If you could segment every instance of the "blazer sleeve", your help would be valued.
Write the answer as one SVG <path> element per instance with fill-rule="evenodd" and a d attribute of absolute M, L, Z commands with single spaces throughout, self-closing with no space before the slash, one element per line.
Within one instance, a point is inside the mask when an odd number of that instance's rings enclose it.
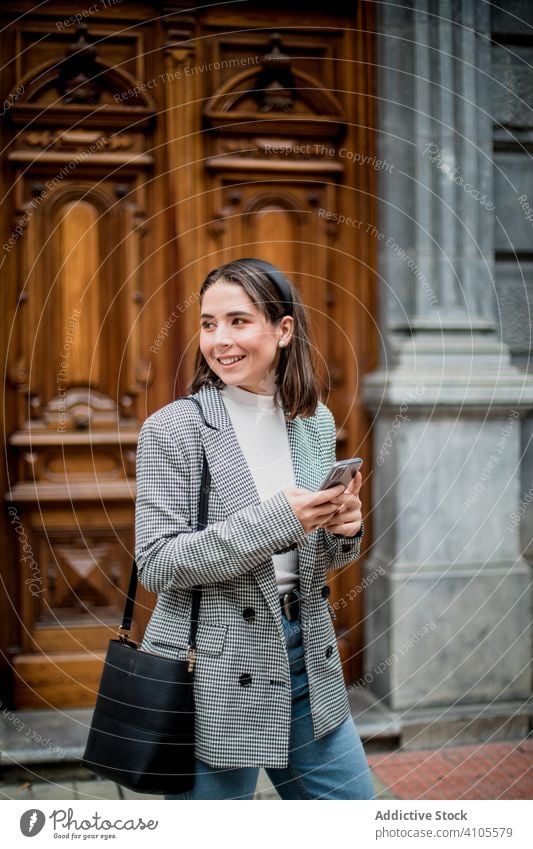
<path fill-rule="evenodd" d="M 146 420 L 140 432 L 137 453 L 136 558 L 139 580 L 149 591 L 163 592 L 173 588 L 182 588 L 231 580 L 261 564 L 272 554 L 293 543 L 301 544 L 307 535 L 285 495 L 280 491 L 261 503 L 239 510 L 225 520 L 211 523 L 203 531 L 196 531 L 190 525 L 189 506 L 191 481 L 190 464 L 176 440 L 171 439 L 154 418 Z"/>
<path fill-rule="evenodd" d="M 360 554 L 361 540 L 364 534 L 364 524 L 362 524 L 359 533 L 352 537 L 348 537 L 332 533 L 324 528 L 320 529 L 324 540 L 324 548 L 329 569 L 335 569 L 340 568 L 356 560 Z M 323 410 L 325 438 L 324 452 L 328 458 L 327 468 L 329 469 L 335 460 L 336 430 L 335 422 L 331 411 L 324 405 Z"/>

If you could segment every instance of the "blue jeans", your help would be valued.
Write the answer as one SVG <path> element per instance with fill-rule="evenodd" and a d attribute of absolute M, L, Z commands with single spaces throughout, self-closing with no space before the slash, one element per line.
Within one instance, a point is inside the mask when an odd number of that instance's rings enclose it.
<path fill-rule="evenodd" d="M 291 731 L 288 766 L 284 768 L 266 768 L 266 772 L 281 798 L 290 800 L 321 799 L 342 800 L 375 799 L 373 783 L 365 753 L 352 718 L 348 717 L 338 728 L 318 740 L 314 740 L 300 623 L 296 620 L 291 623 L 282 615 L 291 673 L 292 703 Z M 190 793 L 164 796 L 169 800 L 253 800 L 260 767 L 230 768 L 214 768 L 197 759 L 194 789 Z"/>

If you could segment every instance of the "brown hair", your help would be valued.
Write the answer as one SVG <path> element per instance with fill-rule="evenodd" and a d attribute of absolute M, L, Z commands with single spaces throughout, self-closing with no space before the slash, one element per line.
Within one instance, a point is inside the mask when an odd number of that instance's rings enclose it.
<path fill-rule="evenodd" d="M 305 419 L 315 414 L 320 395 L 317 366 L 310 342 L 307 313 L 297 289 L 289 282 L 293 306 L 293 333 L 289 346 L 280 349 L 280 356 L 276 376 L 276 389 L 273 401 L 281 405 L 289 421 L 299 416 Z M 246 260 L 236 260 L 212 270 L 207 276 L 200 289 L 200 305 L 207 288 L 219 282 L 238 284 L 243 288 L 252 301 L 272 324 L 277 325 L 287 313 L 279 291 L 267 274 Z M 196 392 L 207 384 L 222 388 L 226 385 L 212 370 L 198 347 L 195 363 L 195 372 L 189 387 L 190 392 Z"/>

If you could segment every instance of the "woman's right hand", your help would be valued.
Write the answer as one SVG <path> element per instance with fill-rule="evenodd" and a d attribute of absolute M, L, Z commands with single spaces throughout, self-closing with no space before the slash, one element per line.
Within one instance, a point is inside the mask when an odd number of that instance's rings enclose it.
<path fill-rule="evenodd" d="M 288 487 L 282 490 L 289 502 L 294 512 L 304 529 L 305 533 L 309 533 L 331 520 L 346 499 L 343 485 L 340 484 L 325 490 L 311 491 L 294 487 Z"/>

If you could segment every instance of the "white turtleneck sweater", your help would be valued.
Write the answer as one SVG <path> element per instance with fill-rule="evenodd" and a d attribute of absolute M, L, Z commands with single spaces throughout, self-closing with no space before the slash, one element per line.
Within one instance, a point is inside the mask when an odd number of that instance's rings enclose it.
<path fill-rule="evenodd" d="M 256 394 L 236 386 L 228 385 L 220 391 L 241 448 L 262 502 L 286 486 L 296 486 L 284 413 L 282 409 L 274 405 L 274 396 Z M 279 593 L 284 593 L 295 587 L 298 582 L 298 551 L 295 549 L 289 552 L 273 555 L 273 560 Z"/>

